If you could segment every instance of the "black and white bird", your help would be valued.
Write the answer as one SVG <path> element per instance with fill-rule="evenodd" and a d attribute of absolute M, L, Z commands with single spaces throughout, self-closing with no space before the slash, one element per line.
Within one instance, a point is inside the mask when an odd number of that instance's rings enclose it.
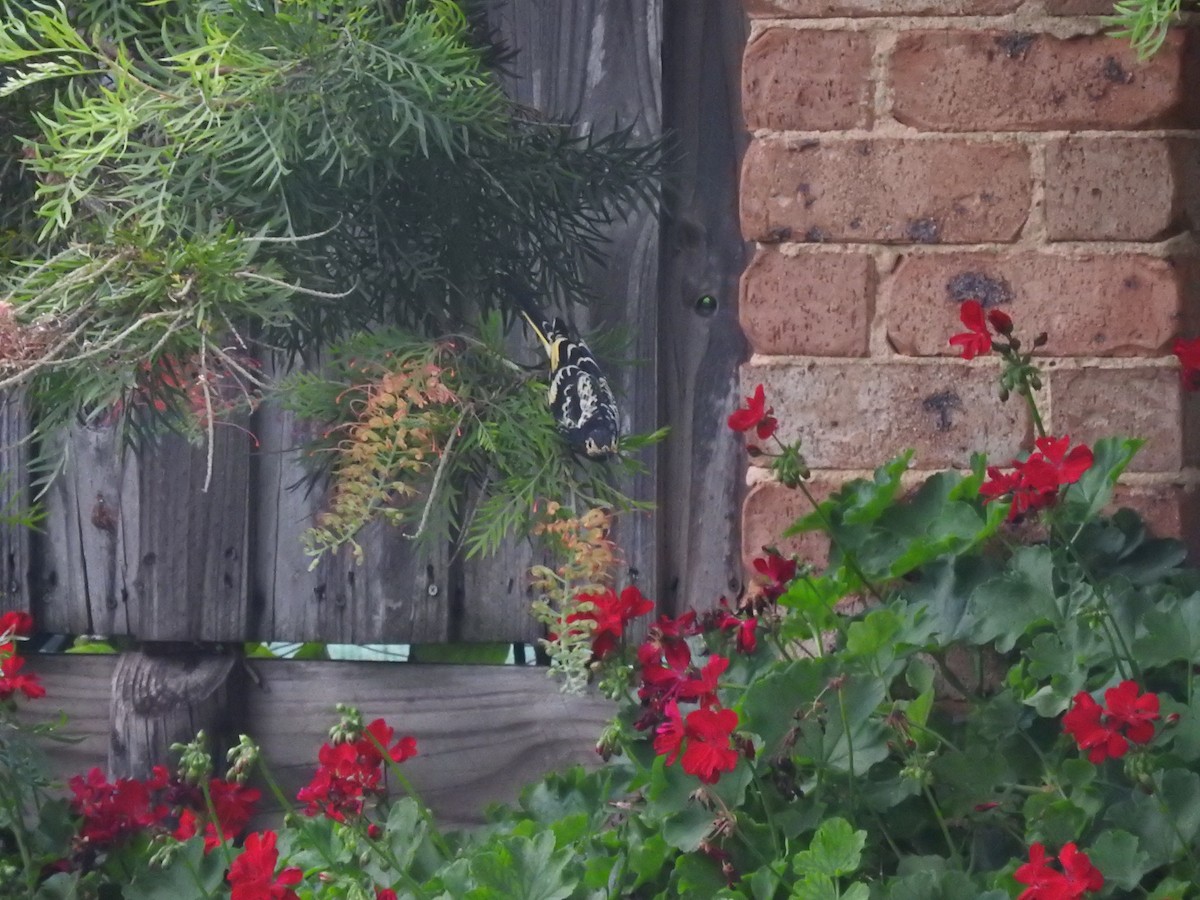
<path fill-rule="evenodd" d="M 548 403 L 559 431 L 571 450 L 593 460 L 603 460 L 617 452 L 619 441 L 618 413 L 612 390 L 590 349 L 582 339 L 570 331 L 562 319 L 551 319 L 523 294 L 519 298 L 522 314 L 548 356 L 550 381 L 548 391 Z"/>

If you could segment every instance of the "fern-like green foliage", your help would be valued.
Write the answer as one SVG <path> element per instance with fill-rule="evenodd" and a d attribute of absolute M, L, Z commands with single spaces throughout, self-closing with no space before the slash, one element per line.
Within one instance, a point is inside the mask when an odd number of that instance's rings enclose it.
<path fill-rule="evenodd" d="M 597 137 L 568 123 L 548 122 L 508 101 L 487 63 L 497 54 L 459 3 L 448 0 L 129 0 L 0 0 L 0 349 L 0 389 L 28 386 L 40 438 L 78 417 L 118 422 L 134 440 L 163 423 L 211 437 L 214 421 L 271 390 L 254 361 L 273 352 L 317 352 L 366 328 L 411 343 L 418 357 L 441 360 L 447 352 L 438 335 L 470 332 L 480 317 L 511 302 L 501 286 L 517 279 L 566 300 L 587 302 L 581 267 L 603 256 L 605 227 L 634 204 L 656 198 L 660 151 L 623 130 Z M 514 509 L 560 478 L 559 490 L 615 502 L 616 496 L 559 452 L 534 388 L 493 358 L 469 382 L 449 381 L 467 419 L 454 458 L 480 465 L 473 478 L 498 489 L 483 498 L 469 545 L 475 552 L 494 547 L 502 530 L 520 520 Z M 400 486 L 381 477 L 364 509 L 385 510 Z M 326 422 L 343 441 L 360 408 L 347 402 Z M 456 469 L 437 491 L 456 503 L 464 481 Z M 445 443 L 447 423 L 429 421 L 427 438 Z M 413 460 L 408 475 L 430 474 L 427 460 Z M 383 399 L 351 393 L 358 405 Z M 383 372 L 357 373 L 360 386 Z M 352 531 L 326 536 L 336 544 Z M 500 379 L 486 391 L 483 376 Z"/>
<path fill-rule="evenodd" d="M 454 541 L 464 546 L 469 556 L 494 552 L 507 535 L 530 533 L 547 501 L 564 499 L 575 509 L 602 507 L 618 510 L 644 507 L 613 486 L 615 474 L 630 475 L 643 470 L 632 452 L 664 435 L 625 438 L 624 450 L 615 463 L 603 465 L 573 457 L 566 448 L 546 404 L 545 386 L 507 358 L 499 315 L 485 318 L 475 337 L 456 333 L 433 341 L 394 329 L 365 333 L 332 348 L 322 372 L 297 372 L 282 384 L 282 395 L 290 409 L 313 424 L 317 436 L 307 451 L 316 471 L 331 476 L 330 503 L 306 538 L 308 552 L 316 558 L 347 543 L 361 556 L 355 535 L 365 524 L 380 518 L 406 530 L 408 537 Z"/>
<path fill-rule="evenodd" d="M 1114 14 L 1105 20 L 1115 28 L 1112 32 L 1114 36 L 1128 39 L 1141 58 L 1146 59 L 1158 52 L 1165 40 L 1169 27 L 1179 22 L 1182 0 L 1118 0 L 1114 5 Z"/>

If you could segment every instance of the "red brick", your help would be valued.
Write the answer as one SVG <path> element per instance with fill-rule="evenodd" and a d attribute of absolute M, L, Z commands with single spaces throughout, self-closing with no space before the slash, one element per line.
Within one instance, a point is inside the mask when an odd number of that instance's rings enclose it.
<path fill-rule="evenodd" d="M 1045 207 L 1048 235 L 1051 240 L 1157 240 L 1186 228 L 1184 213 L 1190 196 L 1194 196 L 1198 176 L 1197 143 L 1193 140 L 1127 137 L 1090 138 L 1074 136 L 1049 142 L 1046 155 Z"/>
<path fill-rule="evenodd" d="M 1091 443 L 1100 437 L 1115 436 L 1138 437 L 1146 441 L 1132 462 L 1130 471 L 1174 472 L 1186 465 L 1183 429 L 1183 401 L 1177 370 L 1162 367 L 1122 368 L 1049 368 L 1047 374 L 1052 414 L 1048 427 L 1056 435 L 1069 434 L 1074 441 Z"/>
<path fill-rule="evenodd" d="M 894 94 L 893 114 L 901 123 L 929 130 L 980 131 L 1150 127 L 1184 123 L 1187 87 L 1183 72 L 1183 35 L 1171 34 L 1160 53 L 1141 63 L 1127 41 L 1100 35 L 1060 39 L 1048 35 L 993 31 L 909 31 L 899 36 L 890 64 L 890 84 Z"/>
<path fill-rule="evenodd" d="M 1028 150 L 1019 144 L 962 140 L 874 138 L 870 139 L 756 140 L 749 145 L 743 165 L 741 211 L 745 237 L 764 241 L 879 241 L 899 243 L 1014 241 L 1027 217 L 1032 197 Z"/>
<path fill-rule="evenodd" d="M 739 315 L 743 330 L 755 352 L 770 355 L 866 356 L 868 352 L 868 332 L 874 296 L 875 268 L 873 257 L 864 253 L 840 253 L 806 252 L 787 256 L 775 249 L 761 248 L 742 276 Z"/>
<path fill-rule="evenodd" d="M 1130 508 L 1142 518 L 1151 534 L 1157 537 L 1177 538 L 1183 540 L 1187 548 L 1190 565 L 1200 564 L 1200 497 L 1194 485 L 1165 484 L 1151 485 L 1131 485 L 1118 483 L 1114 491 L 1114 497 L 1108 513 L 1120 507 Z"/>
<path fill-rule="evenodd" d="M 812 511 L 813 507 L 800 491 L 787 488 L 777 482 L 769 481 L 754 485 L 748 493 L 743 506 L 742 525 L 742 554 L 744 566 L 752 572 L 752 560 L 763 555 L 764 547 L 775 547 L 783 554 L 794 554 L 804 561 L 819 566 L 827 562 L 829 542 L 824 533 L 808 533 L 788 538 L 782 538 L 783 531 L 801 517 Z M 814 478 L 806 485 L 816 500 L 821 502 L 841 486 L 843 479 L 826 473 L 814 473 Z"/>
<path fill-rule="evenodd" d="M 748 128 L 826 130 L 868 127 L 871 122 L 873 83 L 871 75 L 873 40 L 869 33 L 797 29 L 777 27 L 765 30 L 752 40 L 746 49 L 743 65 L 743 109 Z"/>
<path fill-rule="evenodd" d="M 1114 8 L 1114 0 L 1045 0 L 1045 11 L 1051 15 L 1112 15 Z"/>
<path fill-rule="evenodd" d="M 743 5 L 751 17 L 780 17 L 821 18 L 839 16 L 853 17 L 899 15 L 983 15 L 1008 13 L 1019 7 L 1024 0 L 744 0 Z"/>
<path fill-rule="evenodd" d="M 1030 339 L 1043 330 L 1050 336 L 1044 353 L 1054 356 L 1131 356 L 1160 354 L 1178 329 L 1185 306 L 1186 266 L 1143 254 L 1096 255 L 1061 255 L 1033 252 L 1002 253 L 966 252 L 907 256 L 881 286 L 881 313 L 886 316 L 888 338 L 896 351 L 908 356 L 958 355 L 947 339 L 961 330 L 958 301 L 975 297 L 988 305 L 1002 304 L 1016 321 L 1018 335 Z"/>
<path fill-rule="evenodd" d="M 922 468 L 966 467 L 974 450 L 1007 460 L 1018 453 L 1029 434 L 1026 411 L 1020 403 L 1001 403 L 997 398 L 997 367 L 950 361 L 913 363 L 814 361 L 795 364 L 767 360 L 743 367 L 741 377 L 744 395 L 751 394 L 756 384 L 762 382 L 779 421 L 779 437 L 785 442 L 802 439 L 802 452 L 812 468 L 875 468 L 910 447 L 916 450 L 916 463 Z"/>

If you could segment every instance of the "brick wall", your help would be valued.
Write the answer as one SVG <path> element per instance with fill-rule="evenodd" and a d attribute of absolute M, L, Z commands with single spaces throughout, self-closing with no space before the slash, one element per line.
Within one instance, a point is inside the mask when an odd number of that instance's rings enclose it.
<path fill-rule="evenodd" d="M 802 438 L 818 494 L 866 472 L 907 447 L 915 447 L 917 469 L 963 466 L 976 448 L 1003 463 L 1031 445 L 1032 431 L 1023 403 L 996 400 L 996 360 L 959 361 L 946 339 L 959 330 L 958 302 L 971 297 L 1009 311 L 1023 336 L 1048 331 L 1042 407 L 1051 433 L 1085 441 L 1113 433 L 1148 438 L 1121 488 L 1120 501 L 1141 510 L 1160 532 L 1182 534 L 1199 549 L 1193 517 L 1197 438 L 1192 397 L 1182 394 L 1170 344 L 1175 335 L 1200 333 L 1191 223 L 1200 222 L 1200 80 L 1192 36 L 1180 30 L 1149 62 L 1140 62 L 1123 41 L 1104 36 L 1098 15 L 1113 9 L 1106 0 L 744 0 L 752 25 L 743 68 L 743 108 L 751 138 L 741 175 L 741 229 L 755 247 L 741 283 L 740 318 L 755 354 L 741 372 L 745 395 L 762 382 L 781 422 L 782 439 Z M 753 556 L 805 507 L 804 501 L 750 469 L 742 551 Z M 811 537 L 799 550 L 819 553 Z"/>

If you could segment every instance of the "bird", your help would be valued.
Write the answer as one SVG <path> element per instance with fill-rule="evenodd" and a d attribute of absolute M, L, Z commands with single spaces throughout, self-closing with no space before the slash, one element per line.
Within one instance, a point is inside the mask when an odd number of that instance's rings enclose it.
<path fill-rule="evenodd" d="M 550 381 L 547 395 L 548 403 L 558 430 L 571 450 L 591 460 L 603 461 L 617 452 L 620 437 L 617 406 L 610 386 L 592 352 L 582 338 L 572 332 L 561 318 L 549 318 L 524 291 L 517 295 L 521 313 L 548 356 Z"/>

